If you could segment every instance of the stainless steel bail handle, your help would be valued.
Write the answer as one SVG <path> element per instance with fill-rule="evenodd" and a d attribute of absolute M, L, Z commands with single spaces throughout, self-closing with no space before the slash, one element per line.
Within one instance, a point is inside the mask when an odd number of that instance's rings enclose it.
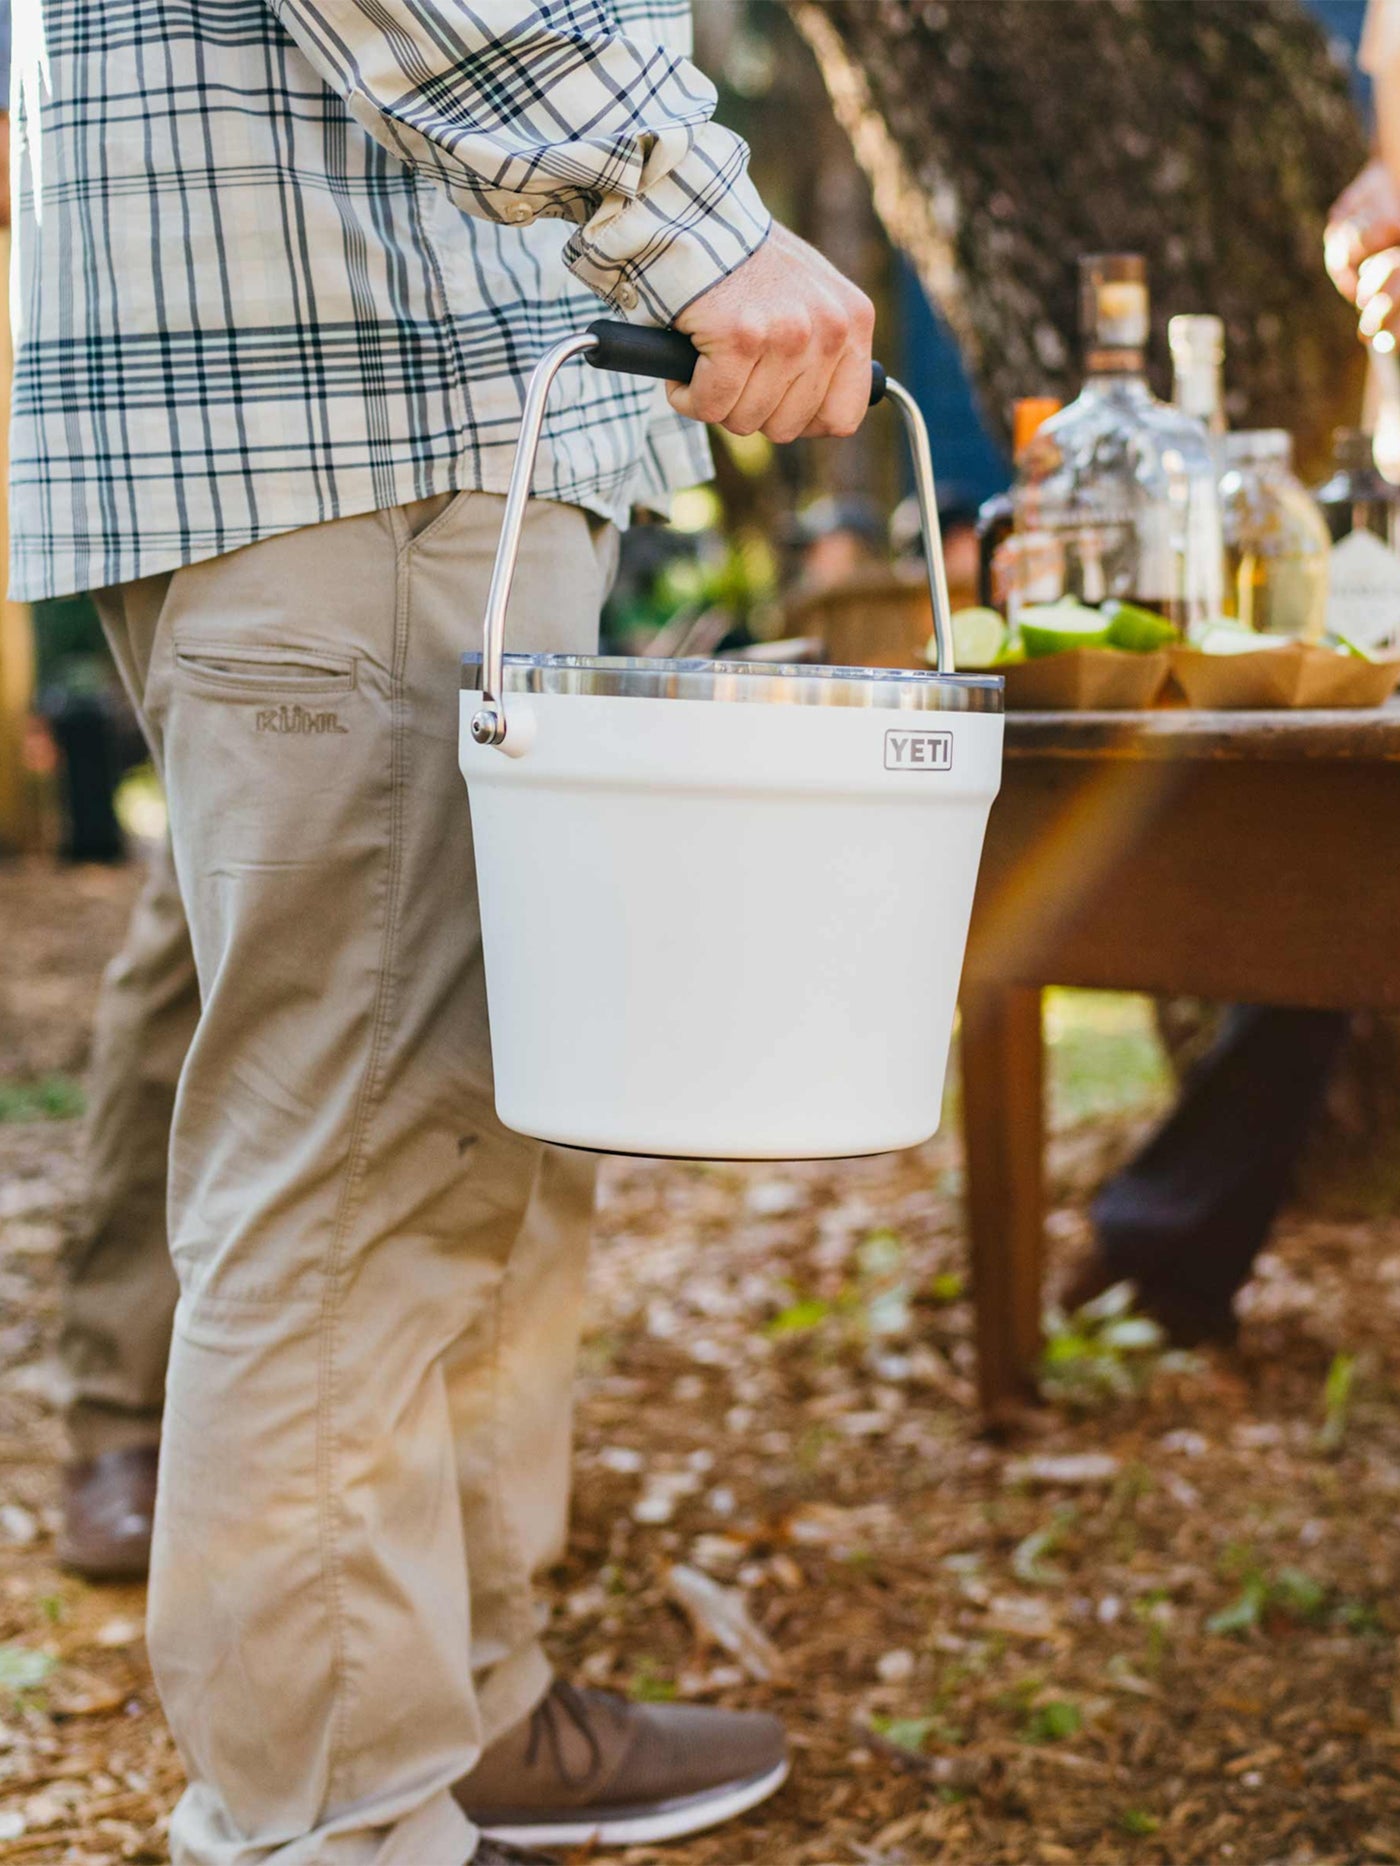
<path fill-rule="evenodd" d="M 507 734 L 503 679 L 506 613 L 517 562 L 521 530 L 530 494 L 548 393 L 560 369 L 576 356 L 585 356 L 597 366 L 619 368 L 631 373 L 689 381 L 699 356 L 682 334 L 602 320 L 589 329 L 559 341 L 540 358 L 529 380 L 483 624 L 482 703 L 471 719 L 472 740 L 483 746 L 502 746 Z M 908 389 L 873 365 L 871 403 L 887 398 L 898 408 L 906 433 L 912 462 L 934 626 L 936 671 L 942 675 L 955 672 L 949 598 L 928 429 L 918 405 Z"/>
<path fill-rule="evenodd" d="M 897 406 L 905 429 L 912 463 L 934 627 L 935 665 L 938 674 L 951 674 L 956 671 L 950 605 L 929 434 L 922 412 L 910 392 L 894 378 L 885 378 L 885 397 Z"/>
<path fill-rule="evenodd" d="M 518 441 L 506 498 L 505 510 L 487 600 L 483 625 L 482 702 L 470 721 L 471 738 L 481 746 L 502 746 L 508 729 L 502 689 L 506 614 L 517 563 L 522 526 L 530 496 L 548 393 L 558 372 L 569 361 L 595 347 L 598 340 L 590 330 L 560 340 L 541 356 L 528 381 Z"/>

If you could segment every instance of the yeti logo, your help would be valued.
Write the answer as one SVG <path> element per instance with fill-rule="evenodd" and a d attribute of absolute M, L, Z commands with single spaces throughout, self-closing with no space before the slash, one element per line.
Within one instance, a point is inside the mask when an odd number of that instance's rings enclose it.
<path fill-rule="evenodd" d="M 953 735 L 946 731 L 915 731 L 890 729 L 886 732 L 884 762 L 886 770 L 933 772 L 946 772 L 951 769 L 953 749 Z"/>

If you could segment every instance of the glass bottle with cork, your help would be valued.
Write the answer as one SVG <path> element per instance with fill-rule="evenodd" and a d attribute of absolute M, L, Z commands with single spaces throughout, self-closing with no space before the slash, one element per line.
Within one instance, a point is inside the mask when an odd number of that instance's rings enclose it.
<path fill-rule="evenodd" d="M 1080 263 L 1081 322 L 1085 341 L 1085 381 L 1077 399 L 1044 423 L 1025 451 L 1014 496 L 1017 533 L 1031 534 L 1041 556 L 1052 552 L 1061 592 L 1093 605 L 1113 596 L 1157 611 L 1183 631 L 1207 624 L 1220 613 L 1222 555 L 1216 462 L 1204 423 L 1155 398 L 1146 379 L 1145 354 L 1150 324 L 1146 263 L 1139 254 L 1086 256 Z"/>

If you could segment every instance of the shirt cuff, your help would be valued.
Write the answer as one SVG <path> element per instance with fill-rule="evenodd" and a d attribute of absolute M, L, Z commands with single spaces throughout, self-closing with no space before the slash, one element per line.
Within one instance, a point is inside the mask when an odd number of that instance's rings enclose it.
<path fill-rule="evenodd" d="M 669 327 L 691 302 L 729 275 L 766 240 L 772 220 L 748 175 L 748 147 L 738 136 L 716 124 L 705 123 L 658 134 L 647 155 L 636 195 L 613 195 L 571 238 L 563 256 L 577 277 L 615 308 L 641 321 Z"/>

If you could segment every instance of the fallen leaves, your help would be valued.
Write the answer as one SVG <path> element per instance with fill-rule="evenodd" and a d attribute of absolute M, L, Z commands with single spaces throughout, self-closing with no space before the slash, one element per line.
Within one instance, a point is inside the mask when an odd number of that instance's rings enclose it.
<path fill-rule="evenodd" d="M 786 1666 L 779 1650 L 754 1622 L 741 1592 L 722 1586 L 707 1575 L 685 1564 L 674 1564 L 666 1574 L 666 1592 L 681 1607 L 699 1638 L 711 1641 L 736 1659 L 748 1676 L 763 1684 L 778 1681 L 786 1677 Z"/>
<path fill-rule="evenodd" d="M 550 1648 L 567 1675 L 653 1699 L 771 1705 L 789 1724 L 796 1782 L 751 1819 L 680 1844 L 622 1855 L 622 1866 L 1271 1866 L 1373 1866 L 1400 1858 L 1400 1537 L 1399 1224 L 1338 1228 L 1289 1220 L 1271 1257 L 1264 1295 L 1241 1357 L 1170 1366 L 1120 1307 L 1085 1329 L 1011 1455 L 980 1439 L 954 1134 L 913 1155 L 787 1168 L 611 1162 L 605 1168 L 579 1427 L 577 1514 L 569 1561 L 551 1588 Z M 166 1858 L 164 1827 L 181 1775 L 149 1681 L 138 1589 L 109 1594 L 57 1576 L 49 1537 L 59 1392 L 45 1359 L 57 1320 L 52 1247 L 74 1184 L 76 1137 L 62 1122 L 0 1129 L 0 1180 L 12 1193 L 0 1264 L 0 1502 L 25 1513 L 38 1533 L 0 1514 L 0 1856 L 21 1866 L 105 1866 Z M 1080 1241 L 1090 1178 L 1131 1136 L 1132 1117 L 1071 1135 L 1050 1154 L 1056 1238 Z M 1241 1598 L 1254 1571 L 1266 1589 L 1255 1624 L 1221 1635 L 1205 1623 Z M 62 938 L 68 886 L 29 948 L 39 960 Z M 76 1067 L 60 1031 L 39 1069 Z M 0 871 L 0 912 L 14 909 L 13 871 Z M 92 977 L 105 943 L 84 934 Z"/>

